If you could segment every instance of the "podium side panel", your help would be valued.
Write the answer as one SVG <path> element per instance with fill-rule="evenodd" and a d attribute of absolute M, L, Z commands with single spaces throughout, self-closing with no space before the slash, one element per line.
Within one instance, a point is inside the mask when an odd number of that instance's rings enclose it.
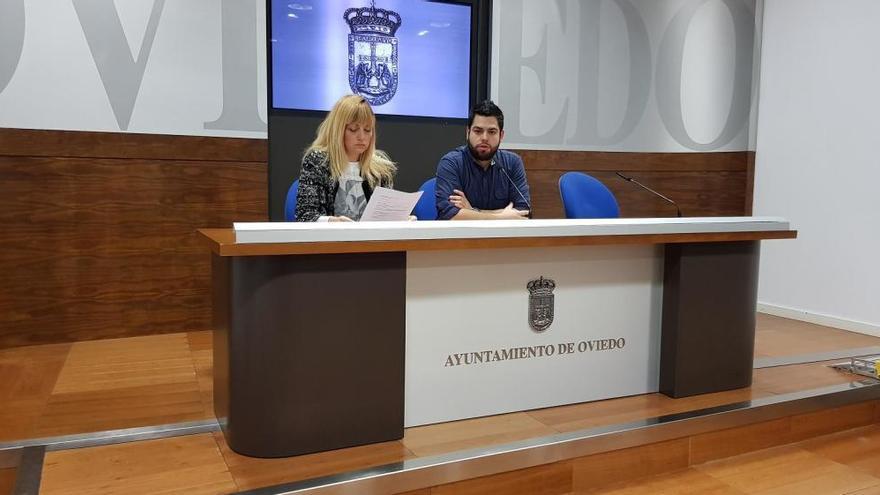
<path fill-rule="evenodd" d="M 759 256 L 759 241 L 744 242 L 673 244 L 667 245 L 664 274 L 664 293 L 661 337 L 660 391 L 671 397 L 683 397 L 751 386 L 753 363 Z"/>
<path fill-rule="evenodd" d="M 231 448 L 242 454 L 260 457 L 288 456 L 403 438 L 406 256 L 405 252 L 326 255 L 236 257 L 230 261 L 230 318 L 228 338 L 229 393 L 228 414 L 224 432 Z"/>

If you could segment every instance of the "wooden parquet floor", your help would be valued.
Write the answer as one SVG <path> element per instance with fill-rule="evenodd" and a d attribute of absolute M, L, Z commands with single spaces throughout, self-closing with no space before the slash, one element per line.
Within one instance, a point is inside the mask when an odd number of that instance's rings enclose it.
<path fill-rule="evenodd" d="M 674 400 L 658 393 L 411 428 L 400 441 L 284 459 L 255 459 L 234 454 L 227 446 L 221 433 L 214 433 L 47 453 L 41 493 L 227 493 L 380 465 L 408 459 L 664 415 L 850 381 L 851 377 L 816 363 L 756 370 L 752 388 Z M 0 442 L 212 418 L 212 348 L 210 331 L 0 350 Z M 787 493 L 785 486 L 803 493 L 880 493 L 870 490 L 880 485 L 880 426 L 871 426 L 853 432 L 715 461 L 718 455 L 736 455 L 736 448 L 725 453 L 692 444 L 685 454 L 688 468 L 640 481 L 651 485 L 606 486 L 596 493 Z M 756 342 L 757 357 L 775 357 L 880 345 L 879 338 L 759 314 Z M 778 482 L 753 482 L 743 471 L 765 463 L 790 474 L 778 476 Z M 575 480 L 554 493 L 585 493 L 601 489 L 594 484 L 579 483 Z M 803 469 L 791 467 L 799 463 L 827 478 L 827 492 L 809 491 L 826 485 L 802 476 Z M 851 410 L 859 426 L 877 417 L 877 407 L 871 403 L 864 411 Z M 866 456 L 851 456 L 841 442 L 855 442 Z M 768 438 L 776 438 L 782 425 L 762 424 Z M 8 478 L 8 470 L 0 470 L 0 495 Z M 435 487 L 430 493 L 454 493 L 450 487 Z M 552 478 L 557 474 L 551 469 L 540 476 Z M 730 445 L 730 437 L 719 444 Z"/>
<path fill-rule="evenodd" d="M 706 463 L 668 473 L 571 493 L 614 495 L 651 494 L 688 495 L 692 494 L 733 495 L 753 494 L 770 495 L 880 495 L 880 426 L 875 425 L 819 437 L 798 443 L 761 450 Z"/>

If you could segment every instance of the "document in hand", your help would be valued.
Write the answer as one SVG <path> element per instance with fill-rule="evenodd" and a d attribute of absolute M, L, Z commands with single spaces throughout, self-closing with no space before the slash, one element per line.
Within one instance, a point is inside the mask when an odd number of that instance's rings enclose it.
<path fill-rule="evenodd" d="M 408 218 L 423 192 L 419 191 L 412 193 L 408 193 L 394 190 L 382 187 L 377 187 L 373 192 L 361 218 L 360 221 L 403 221 L 408 220 Z"/>

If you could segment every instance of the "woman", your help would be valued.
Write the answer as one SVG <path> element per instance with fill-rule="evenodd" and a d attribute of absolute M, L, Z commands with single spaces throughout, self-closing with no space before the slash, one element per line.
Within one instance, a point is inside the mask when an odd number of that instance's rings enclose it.
<path fill-rule="evenodd" d="M 348 95 L 338 100 L 318 129 L 316 139 L 307 150 L 303 158 L 296 208 L 296 221 L 355 221 L 359 220 L 374 189 L 379 186 L 391 188 L 396 166 L 384 152 L 375 149 L 375 116 L 368 102 L 362 96 Z"/>

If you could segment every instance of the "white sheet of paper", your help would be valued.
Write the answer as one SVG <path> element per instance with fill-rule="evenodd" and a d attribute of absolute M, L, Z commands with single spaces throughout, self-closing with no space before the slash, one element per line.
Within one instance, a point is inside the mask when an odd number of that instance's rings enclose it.
<path fill-rule="evenodd" d="M 423 192 L 419 191 L 412 193 L 408 193 L 382 187 L 377 187 L 373 192 L 360 220 L 363 221 L 406 221 L 408 218 Z"/>

